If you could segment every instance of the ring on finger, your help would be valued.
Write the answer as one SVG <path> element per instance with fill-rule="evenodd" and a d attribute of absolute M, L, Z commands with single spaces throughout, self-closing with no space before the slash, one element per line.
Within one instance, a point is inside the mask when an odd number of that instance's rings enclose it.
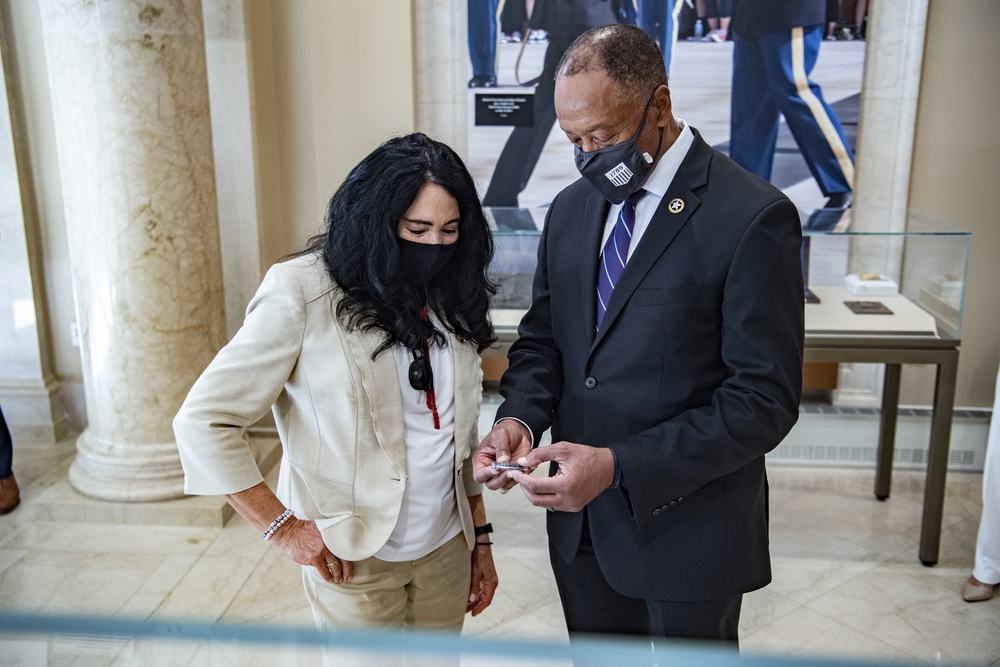
<path fill-rule="evenodd" d="M 332 567 L 340 564 L 342 562 L 338 559 L 333 559 L 335 560 L 326 563 L 327 567 Z"/>
<path fill-rule="evenodd" d="M 503 487 L 500 489 L 500 493 L 502 494 L 506 494 L 514 487 Z"/>

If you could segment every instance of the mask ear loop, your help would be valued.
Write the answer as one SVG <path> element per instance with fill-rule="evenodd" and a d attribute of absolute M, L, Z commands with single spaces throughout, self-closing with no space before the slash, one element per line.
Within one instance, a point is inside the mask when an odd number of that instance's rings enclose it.
<path fill-rule="evenodd" d="M 660 149 L 662 145 L 662 141 L 664 129 L 661 126 L 660 130 L 658 143 L 657 148 L 657 155 L 654 157 L 650 156 L 648 152 L 644 152 L 643 155 L 647 160 L 650 165 L 660 156 Z"/>
<path fill-rule="evenodd" d="M 631 141 L 637 141 L 644 127 L 652 101 L 659 87 L 658 85 L 651 94 L 647 102 L 641 122 L 636 132 Z M 653 164 L 660 155 L 660 151 L 662 146 L 663 128 L 661 127 L 655 156 L 650 156 L 648 152 L 643 152 L 642 155 L 646 159 L 648 164 Z"/>

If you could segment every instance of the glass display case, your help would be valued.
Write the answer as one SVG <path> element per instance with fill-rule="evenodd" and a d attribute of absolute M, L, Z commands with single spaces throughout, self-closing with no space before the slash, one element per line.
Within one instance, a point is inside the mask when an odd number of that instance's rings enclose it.
<path fill-rule="evenodd" d="M 905 211 L 906 231 L 861 231 L 850 227 L 845 231 L 803 231 L 803 271 L 806 284 L 806 335 L 818 335 L 927 336 L 959 340 L 961 336 L 962 313 L 971 237 L 969 233 L 949 228 L 918 213 Z"/>
<path fill-rule="evenodd" d="M 803 229 L 802 254 L 803 279 L 806 285 L 806 336 L 888 336 L 961 338 L 962 311 L 971 234 L 951 229 L 916 212 L 867 212 L 867 227 L 877 227 L 879 220 L 895 221 L 896 226 L 905 226 L 905 231 L 861 231 L 857 222 L 837 225 L 828 230 Z M 493 308 L 494 321 L 502 342 L 510 342 L 520 317 L 530 304 L 532 283 L 542 220 L 532 218 L 524 209 L 494 209 L 496 254 L 491 269 L 491 276 L 500 286 Z"/>

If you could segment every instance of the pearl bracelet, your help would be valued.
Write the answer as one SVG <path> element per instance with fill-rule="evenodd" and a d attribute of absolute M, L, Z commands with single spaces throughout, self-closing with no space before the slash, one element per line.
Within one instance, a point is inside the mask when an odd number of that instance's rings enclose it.
<path fill-rule="evenodd" d="M 278 529 L 290 518 L 295 515 L 294 514 L 293 510 L 289 508 L 276 518 L 264 532 L 263 537 L 264 540 L 270 540 Z"/>

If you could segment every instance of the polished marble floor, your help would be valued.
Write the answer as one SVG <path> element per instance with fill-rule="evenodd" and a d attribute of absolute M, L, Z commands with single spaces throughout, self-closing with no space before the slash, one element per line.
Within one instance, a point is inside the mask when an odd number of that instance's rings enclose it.
<path fill-rule="evenodd" d="M 916 556 L 923 488 L 922 472 L 896 470 L 891 499 L 881 503 L 872 496 L 872 470 L 771 466 L 771 529 L 774 582 L 746 597 L 741 621 L 742 655 L 894 662 L 1000 666 L 1000 597 L 972 605 L 961 601 L 960 589 L 971 568 L 981 503 L 981 474 L 952 472 L 948 478 L 940 563 L 934 567 L 922 566 Z M 194 621 L 312 626 L 296 567 L 238 516 L 223 527 L 126 523 L 126 511 L 113 511 L 105 521 L 55 520 L 42 506 L 57 491 L 67 494 L 66 472 L 75 452 L 72 439 L 52 445 L 17 442 L 14 468 L 23 491 L 23 505 L 0 520 L 0 613 L 11 611 L 137 619 L 185 619 Z M 487 495 L 488 514 L 496 528 L 495 551 L 501 585 L 493 605 L 477 618 L 468 618 L 463 635 L 474 638 L 565 642 L 567 636 L 547 559 L 542 512 L 529 505 L 519 493 Z M 176 524 L 190 500 L 162 504 L 163 516 Z M 79 498 L 81 506 L 107 504 Z M 482 429 L 493 411 L 486 408 Z"/>

